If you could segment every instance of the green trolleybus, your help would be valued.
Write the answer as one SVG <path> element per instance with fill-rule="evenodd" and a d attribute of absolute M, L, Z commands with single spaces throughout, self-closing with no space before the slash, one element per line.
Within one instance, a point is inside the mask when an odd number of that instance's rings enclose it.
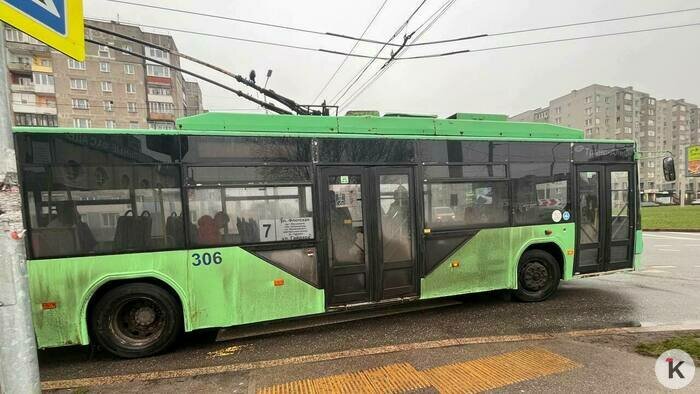
<path fill-rule="evenodd" d="M 41 348 L 94 342 L 120 357 L 139 357 L 165 351 L 183 331 L 249 324 L 380 305 L 510 288 L 521 301 L 541 301 L 554 294 L 560 280 L 638 268 L 642 247 L 634 141 L 583 140 L 582 131 L 546 124 L 509 122 L 502 115 L 457 114 L 447 119 L 395 115 L 326 117 L 211 113 L 180 119 L 175 130 L 147 130 L 14 128 L 28 242 L 28 266 L 36 337 Z"/>

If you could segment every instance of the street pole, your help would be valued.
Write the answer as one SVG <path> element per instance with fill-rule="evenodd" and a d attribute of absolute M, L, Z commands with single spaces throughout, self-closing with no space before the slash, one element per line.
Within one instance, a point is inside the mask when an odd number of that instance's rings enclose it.
<path fill-rule="evenodd" d="M 6 394 L 25 393 L 40 393 L 40 383 L 36 344 L 33 330 L 24 242 L 23 238 L 24 232 L 14 148 L 12 140 L 6 53 L 4 31 L 4 25 L 0 22 L 0 80 L 0 156 L 0 229 L 0 393 Z"/>

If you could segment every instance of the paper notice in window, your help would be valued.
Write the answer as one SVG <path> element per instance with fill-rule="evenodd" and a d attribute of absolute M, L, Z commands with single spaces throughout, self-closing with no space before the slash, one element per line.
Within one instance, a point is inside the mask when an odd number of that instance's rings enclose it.
<path fill-rule="evenodd" d="M 304 218 L 294 218 L 278 219 L 276 227 L 277 231 L 276 238 L 277 236 L 277 241 L 285 241 L 300 240 L 313 239 L 314 237 L 313 219 L 309 216 Z"/>

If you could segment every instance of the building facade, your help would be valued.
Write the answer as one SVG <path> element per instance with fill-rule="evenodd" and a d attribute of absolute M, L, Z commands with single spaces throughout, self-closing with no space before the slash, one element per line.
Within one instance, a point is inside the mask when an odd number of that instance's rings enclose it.
<path fill-rule="evenodd" d="M 7 49 L 5 65 L 8 71 L 14 126 L 36 126 L 112 128 L 143 128 L 166 129 L 174 128 L 176 118 L 202 112 L 201 92 L 197 83 L 184 81 L 182 73 L 105 46 L 86 43 L 86 58 L 84 62 L 78 62 L 52 49 L 12 27 L 6 26 L 3 31 Z M 95 40 L 178 66 L 180 60 L 168 52 L 88 29 L 86 35 Z M 138 27 L 93 21 L 87 21 L 91 24 L 176 51 L 175 41 L 169 36 L 142 32 Z M 188 97 L 185 86 L 192 85 L 188 90 L 198 95 L 193 98 Z M 200 103 L 188 110 L 188 102 Z"/>
<path fill-rule="evenodd" d="M 672 193 L 680 195 L 681 185 L 685 183 L 686 199 L 698 198 L 700 191 L 700 179 L 686 177 L 685 149 L 692 143 L 700 143 L 700 112 L 697 105 L 680 100 L 658 99 L 647 93 L 636 90 L 632 87 L 614 87 L 595 84 L 551 100 L 548 107 L 529 110 L 510 118 L 515 121 L 544 122 L 583 129 L 587 138 L 612 139 L 630 139 L 635 140 L 642 157 L 639 162 L 640 186 L 643 200 L 652 201 L 661 196 L 668 196 Z M 678 177 L 676 182 L 665 182 L 661 165 L 661 157 L 667 152 L 671 152 L 676 162 Z"/>

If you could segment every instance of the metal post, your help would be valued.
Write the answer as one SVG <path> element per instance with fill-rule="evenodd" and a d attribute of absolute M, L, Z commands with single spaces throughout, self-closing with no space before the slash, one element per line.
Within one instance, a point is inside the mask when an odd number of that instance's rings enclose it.
<path fill-rule="evenodd" d="M 0 202 L 0 392 L 9 394 L 22 393 L 40 393 L 40 384 L 36 345 L 32 322 L 23 234 L 24 235 L 20 195 L 17 182 L 17 173 L 11 133 L 11 126 L 8 85 L 7 64 L 4 31 L 4 25 L 0 22 L 0 153 L 1 157 L 0 162 Z"/>

